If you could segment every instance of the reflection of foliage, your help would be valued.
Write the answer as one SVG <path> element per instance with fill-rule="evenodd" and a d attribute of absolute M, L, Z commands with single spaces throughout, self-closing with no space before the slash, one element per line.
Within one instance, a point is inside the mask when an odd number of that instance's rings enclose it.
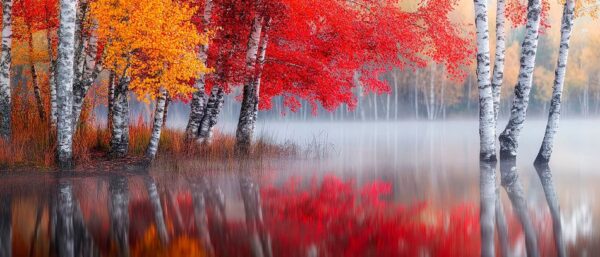
<path fill-rule="evenodd" d="M 201 246 L 197 239 L 186 236 L 177 237 L 171 242 L 167 246 L 163 246 L 160 242 L 155 225 L 151 225 L 147 230 L 143 237 L 137 245 L 133 247 L 131 256 L 149 257 L 156 256 L 171 256 L 202 257 L 206 256 L 204 249 Z"/>
<path fill-rule="evenodd" d="M 384 183 L 374 183 L 365 186 L 357 193 L 352 182 L 345 182 L 333 177 L 326 177 L 321 184 L 313 183 L 306 189 L 299 189 L 297 181 L 291 181 L 283 189 L 269 188 L 263 190 L 265 219 L 273 237 L 275 255 L 290 256 L 304 256 L 306 251 L 321 251 L 318 255 L 329 256 L 416 256 L 423 253 L 433 256 L 476 256 L 479 252 L 479 239 L 478 216 L 474 206 L 463 206 L 455 208 L 448 217 L 421 204 L 406 207 L 390 204 L 380 199 L 391 192 L 391 185 Z"/>

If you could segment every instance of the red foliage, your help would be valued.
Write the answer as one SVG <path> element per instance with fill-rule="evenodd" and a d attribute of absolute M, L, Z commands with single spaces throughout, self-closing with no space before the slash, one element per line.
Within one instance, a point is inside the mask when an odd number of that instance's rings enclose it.
<path fill-rule="evenodd" d="M 382 73 L 394 67 L 423 66 L 430 60 L 445 64 L 451 74 L 460 77 L 460 67 L 470 62 L 473 53 L 471 44 L 449 19 L 448 15 L 456 4 L 456 0 L 447 0 L 424 3 L 416 12 L 407 12 L 398 7 L 396 1 L 388 0 L 383 1 L 363 0 L 349 2 L 342 0 L 325 1 L 315 0 L 298 1 L 294 0 L 262 0 L 258 3 L 254 1 L 230 0 L 215 0 L 210 28 L 216 33 L 209 49 L 208 66 L 215 68 L 215 73 L 207 76 L 207 92 L 214 85 L 222 86 L 229 93 L 232 86 L 242 86 L 246 74 L 246 47 L 252 19 L 257 14 L 272 20 L 265 65 L 262 74 L 262 83 L 260 91 L 260 108 L 265 109 L 271 108 L 271 99 L 276 96 L 282 96 L 287 107 L 293 111 L 300 107 L 300 99 L 306 100 L 314 109 L 319 104 L 330 111 L 344 104 L 353 107 L 355 103 L 353 89 L 357 86 L 354 80 L 355 74 L 359 72 L 362 89 L 366 92 L 384 93 L 390 90 L 386 83 L 380 80 Z M 199 7 L 195 21 L 199 30 L 204 31 L 202 20 L 204 1 L 192 1 L 192 5 Z"/>
<path fill-rule="evenodd" d="M 13 12 L 13 16 L 22 18 L 26 26 L 31 26 L 32 32 L 49 29 L 53 30 L 58 28 L 58 0 L 20 0 L 14 2 Z M 25 38 L 26 35 L 18 34 L 14 35 L 18 38 Z"/>
<path fill-rule="evenodd" d="M 508 0 L 506 6 L 506 12 L 507 18 L 511 23 L 514 28 L 525 25 L 527 22 L 527 1 L 519 0 Z M 548 16 L 550 9 L 550 4 L 548 0 L 541 0 L 542 8 L 540 26 L 540 32 L 543 32 L 547 29 L 551 27 L 548 21 Z"/>

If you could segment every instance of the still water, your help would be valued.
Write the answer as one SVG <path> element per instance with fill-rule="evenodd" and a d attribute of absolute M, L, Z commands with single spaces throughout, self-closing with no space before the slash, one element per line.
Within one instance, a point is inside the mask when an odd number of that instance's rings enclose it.
<path fill-rule="evenodd" d="M 532 164 L 543 135 L 544 121 L 529 121 L 523 131 L 518 161 L 488 165 L 479 165 L 477 123 L 470 121 L 363 123 L 325 123 L 271 122 L 258 125 L 258 134 L 281 143 L 290 140 L 308 150 L 299 159 L 213 165 L 208 168 L 182 164 L 178 171 L 155 169 L 148 171 L 125 169 L 107 173 L 93 172 L 72 174 L 25 172 L 0 174 L 0 256 L 321 256 L 478 256 L 482 254 L 501 256 L 557 256 L 561 253 L 571 256 L 600 256 L 600 204 L 597 200 L 600 179 L 598 151 L 600 140 L 596 129 L 600 121 L 566 120 L 561 125 L 550 166 L 534 168 Z M 220 128 L 227 133 L 233 129 L 229 123 Z"/>

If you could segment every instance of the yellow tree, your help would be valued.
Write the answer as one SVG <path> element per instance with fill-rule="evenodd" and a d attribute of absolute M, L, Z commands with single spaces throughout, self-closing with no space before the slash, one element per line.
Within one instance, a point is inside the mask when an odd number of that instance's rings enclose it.
<path fill-rule="evenodd" d="M 131 91 L 140 99 L 147 101 L 156 99 L 156 107 L 152 135 L 147 154 L 150 159 L 154 158 L 158 145 L 165 108 L 166 97 L 188 97 L 195 90 L 190 82 L 200 74 L 210 72 L 197 57 L 198 46 L 208 44 L 208 34 L 200 34 L 191 22 L 195 9 L 175 0 L 98 0 L 91 3 L 92 14 L 97 22 L 97 31 L 99 39 L 104 45 L 104 62 L 111 73 L 112 80 L 109 84 L 112 116 L 111 123 L 111 155 L 118 157 L 123 156 L 127 153 L 129 141 L 128 136 L 128 113 L 127 92 Z"/>

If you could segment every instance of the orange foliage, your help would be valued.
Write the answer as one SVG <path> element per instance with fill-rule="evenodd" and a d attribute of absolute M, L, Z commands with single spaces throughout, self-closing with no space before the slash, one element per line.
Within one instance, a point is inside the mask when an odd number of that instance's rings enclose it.
<path fill-rule="evenodd" d="M 197 239 L 186 236 L 181 236 L 173 239 L 167 246 L 163 246 L 160 242 L 155 225 L 151 225 L 147 230 L 139 243 L 132 248 L 131 256 L 136 257 L 170 256 L 175 257 L 179 256 L 194 257 L 203 257 L 207 255 L 201 244 Z"/>

